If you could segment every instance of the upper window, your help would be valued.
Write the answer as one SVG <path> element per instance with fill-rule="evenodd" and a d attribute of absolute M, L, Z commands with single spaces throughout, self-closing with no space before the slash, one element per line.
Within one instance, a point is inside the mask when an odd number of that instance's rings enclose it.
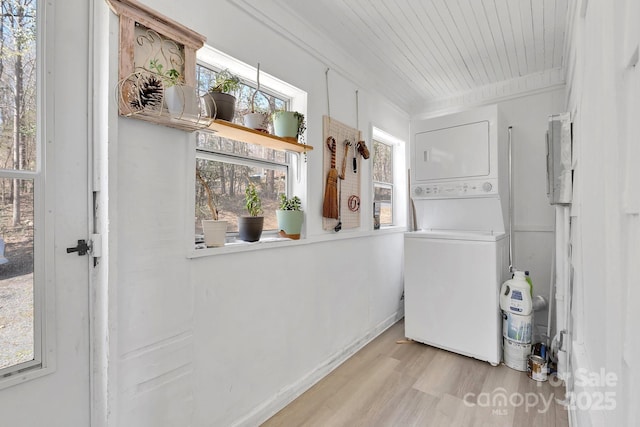
<path fill-rule="evenodd" d="M 373 143 L 373 177 L 374 199 L 374 206 L 376 218 L 380 225 L 394 225 L 393 201 L 394 197 L 394 165 L 393 146 L 389 144 L 374 140 Z"/>
<path fill-rule="evenodd" d="M 218 219 L 228 221 L 228 240 L 233 238 L 238 231 L 238 216 L 248 214 L 245 205 L 245 190 L 250 183 L 255 185 L 262 202 L 264 221 L 264 235 L 277 231 L 276 211 L 278 207 L 280 194 L 292 195 L 296 186 L 301 186 L 300 180 L 291 178 L 298 155 L 275 150 L 261 146 L 219 137 L 206 131 L 197 132 L 196 152 L 195 213 L 194 227 L 197 242 L 202 234 L 202 219 L 212 219 L 209 192 L 212 198 L 213 208 L 217 210 Z M 255 76 L 256 70 L 206 46 L 198 52 L 199 63 L 196 68 L 199 92 L 204 93 L 211 86 L 217 74 L 222 70 L 227 69 L 241 78 L 241 86 L 230 94 L 236 96 L 236 112 L 233 121 L 238 124 L 243 124 L 243 115 L 251 111 L 252 97 L 256 90 L 257 84 Z M 300 102 L 306 103 L 306 97 L 301 96 L 302 92 L 262 72 L 260 91 L 254 99 L 254 108 L 269 115 L 278 110 L 289 110 L 297 104 L 297 109 L 301 111 Z M 268 122 L 268 132 L 273 132 L 272 123 Z"/>
<path fill-rule="evenodd" d="M 240 83 L 239 88 L 230 93 L 236 97 L 236 106 L 234 122 L 239 124 L 243 124 L 243 116 L 252 111 L 252 100 L 254 110 L 264 112 L 270 114 L 278 110 L 282 110 L 288 108 L 288 101 L 282 94 L 278 94 L 266 89 L 261 85 L 260 92 L 256 93 L 257 83 L 243 79 Z M 199 63 L 196 67 L 198 89 L 200 93 L 205 93 L 213 84 L 220 70 L 211 65 Z M 269 123 L 269 132 L 273 133 L 272 123 Z"/>

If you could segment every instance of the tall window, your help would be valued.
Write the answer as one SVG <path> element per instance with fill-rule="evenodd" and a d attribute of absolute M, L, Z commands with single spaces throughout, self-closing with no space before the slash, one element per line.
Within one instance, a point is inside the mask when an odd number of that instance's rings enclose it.
<path fill-rule="evenodd" d="M 379 210 L 379 215 L 380 225 L 394 225 L 393 201 L 394 197 L 394 169 L 393 146 L 389 144 L 374 140 L 373 143 L 373 177 L 374 199 L 376 214 Z"/>
<path fill-rule="evenodd" d="M 34 195 L 35 180 L 37 176 L 36 97 L 36 0 L 7 0 L 1 2 L 0 41 L 0 377 L 38 363 L 40 356 L 39 344 L 38 307 L 34 310 Z"/>
<path fill-rule="evenodd" d="M 197 135 L 196 154 L 196 170 L 198 174 L 195 192 L 195 235 L 202 235 L 201 219 L 212 219 L 211 209 L 208 203 L 208 190 L 212 193 L 214 205 L 219 219 L 228 221 L 228 234 L 238 233 L 237 217 L 247 214 L 244 202 L 246 187 L 251 183 L 255 185 L 262 201 L 265 231 L 278 229 L 275 212 L 278 206 L 278 194 L 289 194 L 289 174 L 291 155 L 283 152 L 243 142 L 217 137 L 210 133 L 202 132 Z M 257 84 L 245 79 L 238 90 L 232 93 L 237 98 L 235 122 L 242 124 L 242 116 L 251 110 L 251 99 Z M 264 112 L 271 113 L 279 109 L 286 109 L 289 101 L 282 96 L 261 87 L 261 94 L 255 97 L 256 108 Z M 199 90 L 204 93 L 210 86 L 219 70 L 198 64 L 197 71 Z"/>

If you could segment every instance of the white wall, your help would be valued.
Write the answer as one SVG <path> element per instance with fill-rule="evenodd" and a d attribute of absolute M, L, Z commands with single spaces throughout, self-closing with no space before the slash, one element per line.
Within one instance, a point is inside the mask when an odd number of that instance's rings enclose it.
<path fill-rule="evenodd" d="M 589 426 L 619 425 L 630 426 L 640 423 L 640 339 L 638 333 L 640 295 L 636 269 L 640 256 L 640 181 L 637 170 L 640 154 L 638 146 L 640 106 L 640 76 L 637 68 L 638 56 L 640 7 L 636 1 L 582 1 L 574 2 L 575 14 L 572 20 L 571 47 L 568 53 L 568 108 L 572 112 L 574 127 L 574 201 L 571 212 L 572 265 L 574 272 L 571 319 L 573 325 L 568 346 L 573 377 L 569 382 L 569 388 L 577 399 L 571 418 L 572 425 Z M 583 379 L 586 373 L 595 375 L 595 380 L 589 384 Z M 608 384 L 603 380 L 603 374 L 613 378 Z"/>
<path fill-rule="evenodd" d="M 548 201 L 546 193 L 546 156 L 545 133 L 548 128 L 548 116 L 563 112 L 564 91 L 560 89 L 553 90 L 500 102 L 499 106 L 507 126 L 512 126 L 513 190 L 513 219 L 514 243 L 513 266 L 519 270 L 529 270 L 534 287 L 534 297 L 540 295 L 549 300 L 552 255 L 554 242 L 554 211 Z M 535 313 L 535 322 L 538 333 L 546 333 L 548 311 L 544 309 Z"/>
<path fill-rule="evenodd" d="M 321 211 L 324 177 L 322 173 L 322 115 L 326 113 L 325 65 L 292 41 L 243 12 L 237 5 L 224 1 L 199 1 L 188 4 L 167 0 L 147 0 L 143 3 L 205 35 L 210 45 L 252 65 L 260 61 L 261 69 L 308 92 L 308 143 L 316 148 L 308 154 L 308 199 L 305 207 L 308 241 L 290 246 L 189 259 L 185 249 L 192 236 L 186 230 L 193 214 L 186 196 L 194 182 L 194 135 L 112 114 L 109 144 L 110 233 L 109 237 L 111 308 L 111 353 L 109 367 L 110 425 L 163 426 L 257 424 L 318 379 L 341 360 L 393 322 L 401 311 L 402 277 L 402 231 L 370 233 L 370 163 L 364 162 L 362 229 L 334 234 L 322 231 Z M 331 116 L 355 127 L 355 89 L 360 89 L 360 125 L 366 137 L 372 125 L 408 142 L 409 117 L 393 105 L 335 73 L 331 73 Z M 116 87 L 117 17 L 111 19 L 111 88 Z"/>

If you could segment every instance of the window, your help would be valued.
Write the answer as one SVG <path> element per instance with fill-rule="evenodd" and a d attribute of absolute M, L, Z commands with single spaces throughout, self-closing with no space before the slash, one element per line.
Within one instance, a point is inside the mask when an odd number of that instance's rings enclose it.
<path fill-rule="evenodd" d="M 374 194 L 375 214 L 379 214 L 379 225 L 394 225 L 394 214 L 393 210 L 394 198 L 394 165 L 393 146 L 377 140 L 373 140 L 373 184 Z"/>
<path fill-rule="evenodd" d="M 289 167 L 287 160 L 288 154 L 247 143 L 220 138 L 204 132 L 198 134 L 196 158 L 196 169 L 212 193 L 219 219 L 228 221 L 228 232 L 236 233 L 238 229 L 237 224 L 237 216 L 247 214 L 244 204 L 245 190 L 249 183 L 255 184 L 262 201 L 265 231 L 276 230 L 277 226 L 275 211 L 278 205 L 278 195 L 282 193 L 289 194 L 287 183 Z M 212 217 L 208 204 L 207 191 L 200 179 L 196 180 L 195 227 L 196 234 L 202 234 L 201 221 Z"/>
<path fill-rule="evenodd" d="M 39 325 L 42 298 L 35 298 L 41 290 L 34 279 L 34 244 L 35 196 L 38 185 L 39 172 L 37 166 L 38 145 L 36 112 L 37 108 L 36 55 L 36 3 L 22 0 L 2 3 L 1 30 L 3 34 L 0 59 L 0 93 L 0 184 L 0 377 L 7 376 L 20 370 L 40 364 L 41 357 L 40 338 L 41 329 Z"/>
<path fill-rule="evenodd" d="M 236 97 L 236 112 L 234 122 L 243 125 L 243 115 L 252 111 L 251 102 L 254 97 L 255 110 L 266 112 L 270 114 L 278 110 L 287 108 L 287 100 L 282 99 L 282 95 L 275 94 L 261 86 L 260 92 L 253 97 L 257 84 L 246 81 L 242 81 L 239 89 L 231 93 Z M 196 67 L 198 87 L 199 93 L 205 93 L 212 85 L 219 71 L 210 66 L 199 64 Z M 270 123 L 269 132 L 273 133 L 272 123 Z"/>
<path fill-rule="evenodd" d="M 407 184 L 405 142 L 373 126 L 372 131 L 372 145 L 371 150 L 372 162 L 373 200 L 380 217 L 380 225 L 401 227 L 406 225 L 408 195 L 406 190 Z"/>
<path fill-rule="evenodd" d="M 248 143 L 218 137 L 206 131 L 197 132 L 196 149 L 196 171 L 198 175 L 195 184 L 195 219 L 194 228 L 197 242 L 202 232 L 202 219 L 212 219 L 211 209 L 207 191 L 211 192 L 214 207 L 217 211 L 219 220 L 228 221 L 227 235 L 231 237 L 238 232 L 237 217 L 248 214 L 245 207 L 245 190 L 250 183 L 255 184 L 262 202 L 264 221 L 264 234 L 277 230 L 276 211 L 279 205 L 279 195 L 283 193 L 289 196 L 297 189 L 303 188 L 300 175 L 299 154 L 287 153 Z M 204 93 L 210 87 L 217 73 L 224 69 L 228 69 L 242 78 L 240 88 L 232 94 L 236 97 L 236 114 L 233 122 L 242 124 L 242 116 L 251 111 L 251 99 L 256 87 L 256 70 L 206 46 L 198 52 L 199 63 L 196 68 L 199 92 Z M 260 74 L 261 92 L 255 99 L 256 110 L 270 113 L 280 109 L 306 110 L 306 94 L 262 72 Z M 296 172 L 296 179 L 292 179 L 292 170 Z M 271 122 L 268 131 L 273 131 Z"/>

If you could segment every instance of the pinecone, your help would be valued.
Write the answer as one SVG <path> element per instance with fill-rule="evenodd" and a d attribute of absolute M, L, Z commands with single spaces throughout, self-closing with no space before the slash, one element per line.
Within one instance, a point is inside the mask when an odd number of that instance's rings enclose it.
<path fill-rule="evenodd" d="M 163 85 L 161 81 L 153 75 L 143 75 L 138 78 L 137 89 L 138 93 L 130 103 L 133 108 L 137 110 L 141 110 L 145 108 L 154 109 L 158 108 L 161 105 L 163 97 Z"/>

